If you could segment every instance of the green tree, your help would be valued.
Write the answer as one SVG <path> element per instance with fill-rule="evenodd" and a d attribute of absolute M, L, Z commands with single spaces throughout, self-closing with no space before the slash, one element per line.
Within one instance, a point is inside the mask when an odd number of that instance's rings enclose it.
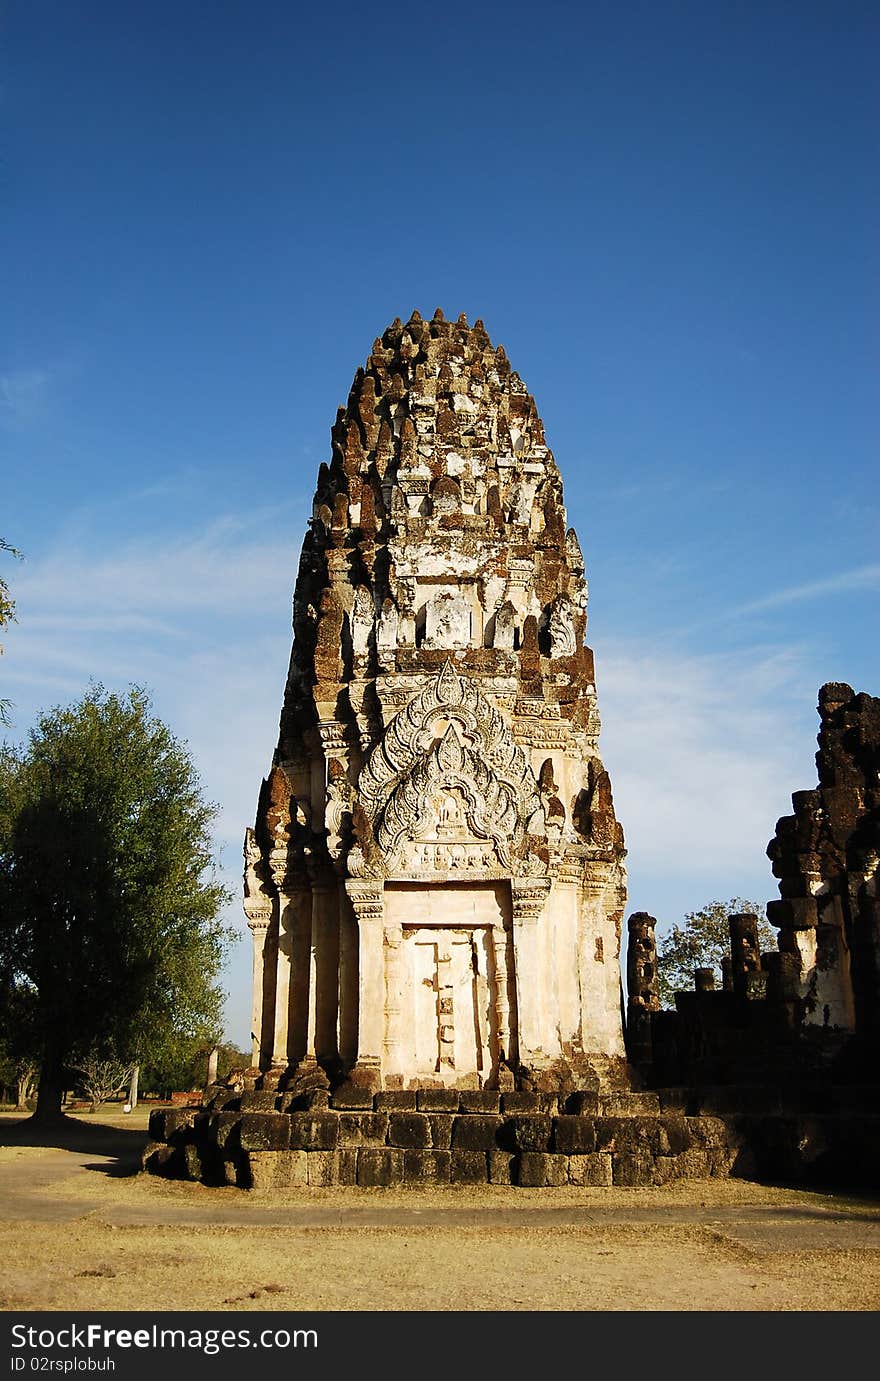
<path fill-rule="evenodd" d="M 15 620 L 15 603 L 6 580 L 0 577 L 0 630 Z M 0 698 L 0 725 L 9 727 L 11 703 L 8 699 Z M 23 554 L 0 537 L 0 552 L 5 552 L 20 560 Z M 0 646 L 0 654 L 2 654 L 2 646 Z"/>
<path fill-rule="evenodd" d="M 232 1069 L 249 1067 L 251 1063 L 251 1054 L 228 1042 L 215 1042 L 196 1039 L 181 1043 L 176 1052 L 172 1052 L 163 1059 L 150 1061 L 141 1072 L 141 1085 L 144 1091 L 158 1092 L 164 1096 L 170 1096 L 171 1092 L 203 1088 L 206 1080 L 209 1057 L 214 1046 L 218 1046 L 218 1079 L 224 1079 Z"/>
<path fill-rule="evenodd" d="M 197 1035 L 210 1040 L 220 1028 L 221 991 L 216 982 L 232 932 L 218 920 L 228 895 L 215 879 L 210 826 L 217 808 L 203 801 L 198 777 L 188 752 L 152 713 L 148 695 L 137 687 L 123 697 L 93 685 L 80 702 L 42 714 L 25 747 L 0 749 L 0 971 L 6 983 L 33 990 L 35 1002 L 35 1043 L 40 1072 L 36 1118 L 58 1117 L 69 1070 L 89 1059 L 145 1060 Z"/>
<path fill-rule="evenodd" d="M 698 968 L 713 968 L 716 973 L 716 984 L 720 986 L 722 957 L 730 953 L 729 916 L 738 913 L 752 913 L 758 916 L 758 932 L 760 947 L 764 951 L 777 948 L 776 934 L 767 921 L 764 905 L 733 897 L 729 902 L 712 901 L 697 911 L 686 914 L 682 925 L 673 925 L 667 933 L 658 939 L 657 956 L 657 971 L 661 1003 L 665 1008 L 674 1006 L 674 992 L 692 990 L 694 971 Z"/>

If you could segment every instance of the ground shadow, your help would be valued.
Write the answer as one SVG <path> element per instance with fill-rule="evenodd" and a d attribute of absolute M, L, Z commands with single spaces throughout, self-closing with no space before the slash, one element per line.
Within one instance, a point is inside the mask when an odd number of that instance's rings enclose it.
<path fill-rule="evenodd" d="M 66 1114 L 50 1122 L 37 1122 L 32 1116 L 18 1121 L 0 1120 L 0 1146 L 67 1150 L 81 1155 L 108 1157 L 106 1161 L 84 1162 L 84 1168 L 101 1172 L 109 1176 L 122 1177 L 133 1175 L 140 1169 L 142 1152 L 148 1138 L 147 1128 L 120 1128 L 101 1122 L 89 1122 Z"/>

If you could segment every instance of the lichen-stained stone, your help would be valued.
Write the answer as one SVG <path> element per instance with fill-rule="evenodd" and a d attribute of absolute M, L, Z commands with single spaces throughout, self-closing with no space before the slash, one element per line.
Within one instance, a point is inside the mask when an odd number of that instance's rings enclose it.
<path fill-rule="evenodd" d="M 410 1149 L 404 1151 L 404 1182 L 409 1183 L 432 1184 L 448 1183 L 450 1179 L 451 1156 L 449 1151 L 441 1150 L 424 1150 Z"/>
<path fill-rule="evenodd" d="M 142 1165 L 144 1170 L 151 1174 L 175 1176 L 179 1169 L 182 1162 L 180 1148 L 163 1142 L 149 1141 L 145 1147 L 142 1156 Z"/>
<path fill-rule="evenodd" d="M 451 1153 L 450 1170 L 450 1179 L 452 1183 L 470 1184 L 487 1183 L 489 1174 L 488 1157 L 485 1151 L 462 1149 L 453 1149 Z"/>
<path fill-rule="evenodd" d="M 239 1101 L 239 1105 L 242 1112 L 262 1112 L 275 1110 L 278 1096 L 275 1090 L 255 1090 L 242 1092 Z"/>
<path fill-rule="evenodd" d="M 388 1115 L 382 1112 L 372 1113 L 363 1112 L 355 1113 L 342 1112 L 339 1117 L 338 1145 L 352 1147 L 371 1144 L 380 1145 L 385 1143 L 388 1131 Z"/>
<path fill-rule="evenodd" d="M 359 1151 L 353 1147 L 340 1147 L 336 1154 L 338 1158 L 338 1182 L 342 1185 L 357 1185 L 357 1166 Z"/>
<path fill-rule="evenodd" d="M 488 1154 L 489 1182 L 493 1184 L 509 1185 L 513 1183 L 513 1174 L 515 1158 L 513 1154 L 504 1150 L 490 1150 Z"/>
<path fill-rule="evenodd" d="M 404 1168 L 404 1150 L 395 1148 L 364 1148 L 359 1149 L 357 1168 L 357 1184 L 366 1187 L 387 1187 L 402 1183 Z"/>
<path fill-rule="evenodd" d="M 602 1153 L 578 1154 L 569 1156 L 569 1181 L 572 1185 L 585 1186 L 609 1186 L 613 1183 L 611 1155 Z"/>
<path fill-rule="evenodd" d="M 451 1145 L 452 1131 L 455 1119 L 453 1115 L 444 1113 L 433 1113 L 428 1115 L 431 1129 L 431 1138 L 432 1146 L 436 1149 L 450 1149 Z"/>
<path fill-rule="evenodd" d="M 502 1095 L 501 1102 L 501 1108 L 504 1115 L 519 1114 L 536 1114 L 555 1115 L 558 1111 L 558 1099 L 557 1095 L 527 1091 L 511 1091 Z"/>
<path fill-rule="evenodd" d="M 517 1170 L 517 1183 L 522 1187 L 558 1187 L 568 1183 L 569 1175 L 569 1157 L 560 1154 L 524 1151 L 519 1155 Z"/>
<path fill-rule="evenodd" d="M 425 1114 L 415 1113 L 391 1113 L 388 1120 L 388 1145 L 414 1149 L 425 1149 L 431 1147 L 431 1132 L 429 1120 Z"/>
<path fill-rule="evenodd" d="M 209 1137 L 219 1148 L 226 1148 L 230 1151 L 237 1149 L 240 1144 L 238 1137 L 238 1132 L 242 1118 L 241 1114 L 237 1112 L 222 1112 L 210 1117 L 208 1133 Z"/>
<path fill-rule="evenodd" d="M 196 1181 L 202 1178 L 203 1172 L 203 1162 L 200 1148 L 194 1143 L 187 1143 L 182 1146 L 182 1161 L 185 1178 Z"/>
<path fill-rule="evenodd" d="M 718 1117 L 704 1115 L 696 1117 L 687 1117 L 683 1119 L 692 1145 L 704 1149 L 712 1149 L 735 1143 L 736 1134 L 728 1122 Z"/>
<path fill-rule="evenodd" d="M 459 1103 L 459 1095 L 456 1090 L 428 1088 L 418 1090 L 417 1097 L 419 1110 L 427 1112 L 442 1112 L 453 1113 L 458 1111 Z"/>
<path fill-rule="evenodd" d="M 601 1096 L 599 1102 L 601 1115 L 610 1117 L 653 1116 L 659 1112 L 659 1103 L 658 1094 L 651 1092 L 635 1092 L 633 1093 L 614 1093 Z"/>
<path fill-rule="evenodd" d="M 498 1114 L 500 1107 L 500 1094 L 496 1091 L 485 1089 L 481 1090 L 461 1090 L 459 1098 L 460 1109 L 462 1113 L 484 1114 Z"/>
<path fill-rule="evenodd" d="M 245 1186 L 258 1191 L 291 1187 L 305 1187 L 308 1183 L 308 1158 L 306 1152 L 248 1151 L 246 1155 L 241 1174 L 242 1181 Z"/>
<path fill-rule="evenodd" d="M 374 1098 L 376 1111 L 416 1111 L 417 1105 L 417 1090 L 389 1090 L 377 1093 Z"/>
<path fill-rule="evenodd" d="M 556 1152 L 573 1155 L 595 1152 L 596 1140 L 595 1126 L 592 1119 L 588 1117 L 562 1115 L 553 1120 L 553 1144 Z"/>
<path fill-rule="evenodd" d="M 291 1118 L 281 1113 L 250 1113 L 240 1116 L 239 1143 L 244 1150 L 263 1151 L 282 1151 L 288 1149 L 291 1135 Z"/>
<path fill-rule="evenodd" d="M 296 1113 L 290 1115 L 288 1119 L 290 1126 L 290 1148 L 309 1151 L 320 1150 L 335 1150 L 338 1140 L 340 1116 L 333 1113 L 326 1113 L 313 1115 L 306 1113 Z"/>
<path fill-rule="evenodd" d="M 372 1112 L 373 1108 L 373 1094 L 369 1089 L 346 1083 L 332 1095 L 330 1102 L 333 1109 L 346 1110 L 355 1110 Z"/>
<path fill-rule="evenodd" d="M 254 1065 L 264 1072 L 260 1091 L 303 1092 L 297 1080 L 323 1070 L 338 1091 L 334 1105 L 366 1108 L 366 1096 L 342 1092 L 349 1084 L 372 1093 L 417 1093 L 418 1112 L 456 1113 L 458 1092 L 474 1092 L 461 1111 L 475 1115 L 498 1111 L 483 1095 L 514 1089 L 564 1095 L 596 1086 L 596 1069 L 624 1058 L 617 963 L 625 890 L 623 837 L 599 749 L 599 720 L 593 654 L 585 644 L 588 583 L 580 543 L 567 522 L 561 478 L 534 401 L 482 324 L 414 314 L 378 337 L 331 429 L 330 455 L 321 467 L 294 588 L 292 649 L 277 746 L 245 844 L 245 910 L 254 938 Z M 406 1112 L 407 1104 L 387 1102 L 378 1110 Z"/>
<path fill-rule="evenodd" d="M 452 1142 L 452 1149 L 489 1151 L 499 1146 L 499 1136 L 503 1123 L 500 1116 L 473 1114 L 463 1114 L 456 1117 L 453 1127 Z"/>
<path fill-rule="evenodd" d="M 324 1187 L 339 1184 L 339 1151 L 311 1151 L 307 1153 L 307 1182 L 310 1187 Z"/>
<path fill-rule="evenodd" d="M 545 1152 L 549 1150 L 553 1128 L 553 1121 L 549 1116 L 523 1115 L 506 1118 L 500 1134 L 505 1149 L 527 1152 Z"/>
<path fill-rule="evenodd" d="M 178 1135 L 184 1131 L 194 1128 L 197 1117 L 205 1116 L 200 1109 L 194 1108 L 187 1109 L 155 1109 L 151 1111 L 148 1124 L 150 1137 L 157 1141 L 167 1141 L 174 1135 Z"/>
<path fill-rule="evenodd" d="M 612 1154 L 612 1181 L 615 1186 L 637 1187 L 651 1185 L 654 1181 L 655 1158 L 650 1152 L 635 1151 L 631 1152 L 616 1152 Z M 707 1175 L 708 1167 L 704 1162 L 703 1175 Z M 683 1156 L 692 1156 L 693 1152 L 686 1152 Z M 681 1163 L 682 1157 L 677 1158 Z"/>

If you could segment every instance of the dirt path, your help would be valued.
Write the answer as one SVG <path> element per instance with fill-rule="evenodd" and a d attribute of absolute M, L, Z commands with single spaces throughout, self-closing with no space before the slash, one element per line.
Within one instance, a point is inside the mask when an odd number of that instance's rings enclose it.
<path fill-rule="evenodd" d="M 31 1147 L 1 1131 L 0 1182 L 0 1298 L 5 1309 L 436 1310 L 866 1310 L 880 1308 L 880 1236 L 877 1203 L 730 1181 L 680 1185 L 655 1190 L 591 1189 L 527 1190 L 498 1187 L 395 1191 L 332 1189 L 258 1195 L 131 1175 L 145 1134 L 129 1122 L 114 1126 L 90 1124 L 68 1129 L 67 1148 Z"/>

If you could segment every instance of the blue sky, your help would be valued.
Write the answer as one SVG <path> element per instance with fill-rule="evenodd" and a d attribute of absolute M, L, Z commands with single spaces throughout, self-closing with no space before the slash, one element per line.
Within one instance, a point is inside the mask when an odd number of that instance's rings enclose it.
<path fill-rule="evenodd" d="M 567 505 L 587 559 L 605 759 L 629 846 L 630 908 L 652 911 L 664 926 L 715 897 L 776 895 L 764 848 L 793 791 L 815 783 L 816 688 L 831 678 L 880 694 L 877 348 L 879 214 L 877 60 L 880 14 L 872 3 L 522 3 L 384 7 L 180 0 L 136 4 L 14 1 L 4 8 L 0 70 L 3 328 L 0 334 L 0 463 L 5 501 L 0 533 L 27 555 L 3 568 L 17 595 L 19 622 L 5 636 L 0 691 L 15 702 L 13 738 L 24 737 L 38 709 L 80 696 L 91 676 L 112 687 L 146 683 L 158 711 L 191 746 L 208 794 L 219 803 L 218 846 L 231 885 L 238 886 L 241 838 L 274 746 L 289 648 L 291 590 L 318 465 L 329 453 L 329 426 L 376 334 L 414 309 L 480 317 L 534 394 L 565 481 Z M 250 959 L 239 945 L 227 972 L 229 1035 L 246 1040 Z"/>

